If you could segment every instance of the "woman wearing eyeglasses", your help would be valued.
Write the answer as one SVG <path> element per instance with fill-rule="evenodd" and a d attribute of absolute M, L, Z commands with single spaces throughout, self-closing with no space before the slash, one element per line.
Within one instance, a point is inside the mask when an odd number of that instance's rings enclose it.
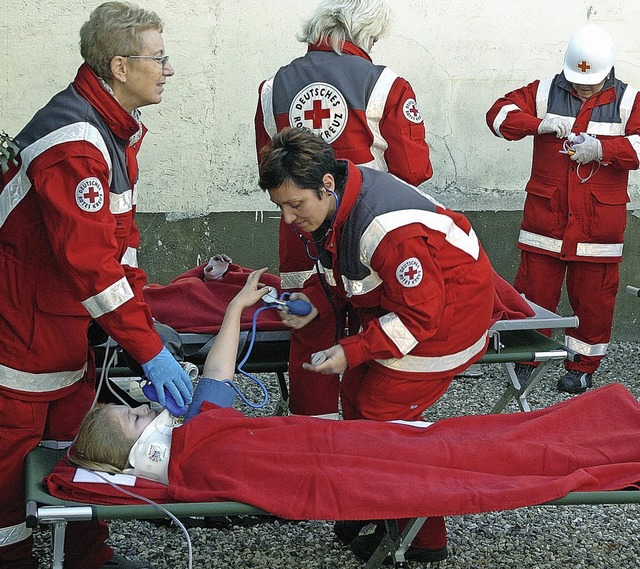
<path fill-rule="evenodd" d="M 96 373 L 88 359 L 87 330 L 92 319 L 143 366 L 163 405 L 168 392 L 179 404 L 191 402 L 191 379 L 162 345 L 140 291 L 147 277 L 137 266 L 136 256 L 139 234 L 134 221 L 138 173 L 137 154 L 146 130 L 140 119 L 140 107 L 160 103 L 167 79 L 175 73 L 165 52 L 162 21 L 155 13 L 127 3 L 106 2 L 95 9 L 80 30 L 80 49 L 84 61 L 72 83 L 48 102 L 15 138 L 20 154 L 3 175 L 0 196 L 0 381 L 0 457 L 0 567 L 36 568 L 38 564 L 31 552 L 32 540 L 24 522 L 24 498 L 22 494 L 22 465 L 25 455 L 44 438 L 71 440 L 93 399 L 93 383 L 86 380 Z M 69 524 L 65 568 L 147 567 L 114 554 L 104 541 L 108 535 L 106 527 L 93 524 Z"/>

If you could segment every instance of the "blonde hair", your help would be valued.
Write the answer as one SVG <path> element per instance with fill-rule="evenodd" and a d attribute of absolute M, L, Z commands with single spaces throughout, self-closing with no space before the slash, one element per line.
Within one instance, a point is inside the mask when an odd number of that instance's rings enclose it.
<path fill-rule="evenodd" d="M 390 26 L 391 10 L 386 0 L 322 0 L 313 15 L 304 25 L 302 31 L 298 36 L 298 41 L 314 44 L 328 42 L 336 53 L 341 54 L 345 41 L 351 42 L 361 49 L 368 51 L 374 41 L 387 34 Z"/>
<path fill-rule="evenodd" d="M 88 21 L 83 24 L 80 31 L 80 50 L 83 58 L 96 74 L 104 80 L 108 80 L 112 78 L 110 67 L 111 60 L 117 55 L 139 55 L 145 46 L 140 37 L 141 32 L 151 29 L 163 33 L 163 22 L 156 13 L 126 2 L 105 2 L 93 10 Z"/>
<path fill-rule="evenodd" d="M 77 466 L 92 470 L 114 473 L 121 473 L 128 465 L 128 458 L 130 450 L 134 442 L 126 436 L 120 424 L 106 411 L 114 404 L 96 405 L 83 419 L 73 449 L 69 454 L 69 460 Z"/>

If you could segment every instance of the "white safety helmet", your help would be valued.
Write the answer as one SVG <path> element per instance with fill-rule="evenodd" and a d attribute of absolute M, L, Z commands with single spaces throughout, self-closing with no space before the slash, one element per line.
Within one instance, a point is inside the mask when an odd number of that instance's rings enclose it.
<path fill-rule="evenodd" d="M 594 24 L 587 24 L 576 30 L 570 40 L 565 54 L 563 71 L 566 79 L 572 83 L 586 85 L 597 85 L 606 78 L 614 64 L 615 54 L 615 47 L 609 33 L 601 26 Z"/>

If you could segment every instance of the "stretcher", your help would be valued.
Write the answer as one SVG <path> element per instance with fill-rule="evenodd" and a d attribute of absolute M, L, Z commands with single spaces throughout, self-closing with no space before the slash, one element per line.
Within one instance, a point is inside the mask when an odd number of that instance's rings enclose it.
<path fill-rule="evenodd" d="M 540 333 L 542 329 L 562 330 L 577 325 L 577 318 L 560 316 L 529 302 L 535 313 L 531 318 L 497 321 L 490 331 L 490 346 L 479 363 L 503 365 L 508 377 L 507 388 L 493 408 L 491 413 L 501 413 L 511 400 L 515 400 L 522 411 L 531 410 L 526 397 L 540 380 L 550 362 L 574 357 L 563 344 Z M 167 516 L 153 505 L 129 505 L 115 506 L 95 505 L 59 499 L 49 495 L 42 481 L 63 456 L 65 451 L 39 446 L 28 455 L 25 462 L 25 481 L 27 525 L 32 528 L 40 524 L 51 525 L 53 569 L 62 569 L 64 535 L 67 523 L 71 521 L 129 519 L 162 519 Z M 279 401 L 274 414 L 286 414 L 288 407 L 288 389 L 285 374 L 288 368 L 289 334 L 287 330 L 257 331 L 252 343 L 249 331 L 242 331 L 237 358 L 238 363 L 244 359 L 250 346 L 252 350 L 242 367 L 249 373 L 275 373 L 278 379 Z M 273 514 L 249 505 L 236 502 L 163 503 L 162 506 L 177 517 L 208 517 L 241 515 L 268 516 Z M 400 532 L 394 521 L 387 522 L 388 533 L 365 567 L 369 568 L 380 567 L 389 553 L 397 563 L 404 561 L 404 553 L 426 518 L 415 518 Z M 640 503 L 640 492 L 608 492 L 571 493 L 549 505 Z M 216 335 L 188 333 L 181 333 L 185 359 L 201 367 Z M 526 386 L 520 386 L 513 365 L 518 362 L 535 362 L 539 363 Z M 130 368 L 116 365 L 109 369 L 109 377 L 131 376 Z M 109 341 L 96 351 L 108 347 L 118 348 Z"/>
<path fill-rule="evenodd" d="M 492 408 L 491 413 L 501 413 L 513 399 L 522 412 L 532 409 L 526 398 L 537 385 L 552 362 L 568 359 L 575 360 L 578 356 L 566 348 L 561 342 L 543 335 L 540 330 L 562 331 L 579 325 L 576 316 L 564 317 L 547 310 L 531 301 L 527 301 L 534 312 L 533 316 L 521 319 L 499 320 L 490 328 L 490 344 L 479 364 L 500 364 L 507 374 L 507 388 Z M 243 369 L 251 373 L 275 373 L 278 381 L 279 397 L 275 414 L 285 414 L 288 410 L 288 388 L 285 374 L 288 369 L 289 343 L 290 333 L 286 330 L 271 331 L 257 331 L 253 346 Z M 186 360 L 201 366 L 216 336 L 205 334 L 180 333 Z M 519 362 L 534 362 L 538 364 L 526 385 L 521 386 L 515 373 L 514 365 Z M 242 331 L 237 361 L 241 361 L 245 357 L 250 344 L 250 331 Z"/>
<path fill-rule="evenodd" d="M 142 520 L 165 519 L 167 515 L 152 505 L 96 505 L 59 499 L 49 495 L 42 481 L 64 455 L 64 450 L 47 448 L 39 446 L 26 457 L 25 465 L 26 527 L 34 528 L 39 524 L 50 525 L 52 541 L 52 569 L 62 569 L 64 554 L 63 546 L 66 527 L 69 522 L 92 520 Z M 395 521 L 386 521 L 387 534 L 365 566 L 369 569 L 380 568 L 388 554 L 395 562 L 402 563 L 408 546 L 427 518 L 419 517 L 410 520 L 401 533 Z M 163 507 L 178 517 L 206 517 L 246 515 L 271 517 L 269 513 L 249 505 L 236 502 L 195 502 L 191 503 L 163 503 Z M 580 492 L 570 492 L 561 498 L 539 504 L 545 506 L 561 506 L 607 504 L 640 504 L 640 490 L 619 490 Z"/>

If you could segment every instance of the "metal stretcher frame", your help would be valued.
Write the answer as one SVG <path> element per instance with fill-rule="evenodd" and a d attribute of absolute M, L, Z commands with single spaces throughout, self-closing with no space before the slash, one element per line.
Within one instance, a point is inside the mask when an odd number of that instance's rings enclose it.
<path fill-rule="evenodd" d="M 510 401 L 514 398 L 521 411 L 531 411 L 527 396 L 537 385 L 552 361 L 569 359 L 575 361 L 579 356 L 559 342 L 542 334 L 539 330 L 563 330 L 578 326 L 578 318 L 574 316 L 566 317 L 560 316 L 528 300 L 527 301 L 536 314 L 523 319 L 499 320 L 490 329 L 491 342 L 487 351 L 479 363 L 498 363 L 503 365 L 508 377 L 508 385 L 501 398 L 494 406 L 490 413 L 498 413 L 504 410 Z M 521 385 L 515 373 L 515 365 L 519 362 L 538 362 L 526 385 Z"/>
<path fill-rule="evenodd" d="M 163 512 L 151 505 L 129 505 L 115 506 L 95 505 L 59 499 L 51 496 L 46 490 L 43 479 L 64 456 L 65 450 L 37 447 L 26 456 L 25 465 L 26 519 L 27 527 L 34 528 L 39 524 L 51 525 L 52 537 L 52 569 L 63 569 L 64 551 L 64 539 L 67 523 L 76 521 L 127 519 L 146 520 L 167 518 Z M 391 555 L 394 562 L 401 563 L 405 560 L 404 555 L 409 545 L 427 518 L 411 519 L 401 533 L 395 521 L 386 521 L 387 533 L 377 549 L 365 565 L 365 569 L 376 569 L 382 566 L 387 555 Z M 272 514 L 249 505 L 236 502 L 163 503 L 162 506 L 178 517 L 201 516 L 205 517 L 242 515 L 267 516 Z M 572 492 L 564 497 L 541 505 L 554 506 L 616 504 L 640 504 L 640 490 L 620 490 L 618 491 Z"/>

